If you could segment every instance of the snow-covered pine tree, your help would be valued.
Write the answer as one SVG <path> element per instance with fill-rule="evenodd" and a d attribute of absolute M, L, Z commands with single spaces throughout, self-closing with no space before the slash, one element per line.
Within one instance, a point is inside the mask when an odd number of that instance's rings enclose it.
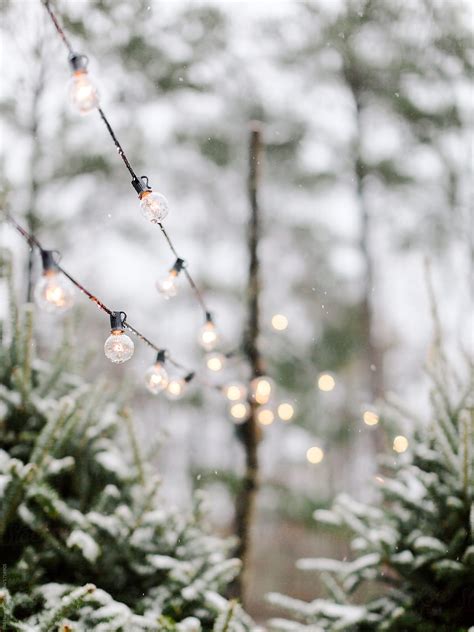
<path fill-rule="evenodd" d="M 313 515 L 318 523 L 348 528 L 353 537 L 351 543 L 353 558 L 350 562 L 327 559 L 302 559 L 297 563 L 301 570 L 319 573 L 331 598 L 319 598 L 309 603 L 278 594 L 269 594 L 269 601 L 285 610 L 294 621 L 281 618 L 272 620 L 270 626 L 272 630 L 297 632 L 330 630 L 420 632 L 464 632 L 474 625 L 474 567 L 473 446 L 474 405 L 471 382 L 467 388 L 447 370 L 445 359 L 437 344 L 436 362 L 430 372 L 433 379 L 431 424 L 418 428 L 413 438 L 411 451 L 397 457 L 382 460 L 391 476 L 380 476 L 380 496 L 377 504 L 367 505 L 340 495 L 331 511 L 319 510 Z M 353 594 L 365 584 L 371 585 L 367 603 L 358 604 Z M 397 410 L 408 418 L 411 413 L 396 403 Z"/>
<path fill-rule="evenodd" d="M 2 253 L 2 275 L 9 285 L 10 321 L 0 327 L 0 557 L 3 567 L 3 585 L 0 590 L 0 629 L 34 632 L 63 631 L 119 631 L 242 632 L 251 629 L 251 621 L 237 603 L 229 602 L 219 594 L 238 572 L 239 562 L 226 556 L 233 543 L 211 536 L 203 525 L 203 502 L 198 497 L 187 517 L 165 506 L 157 496 L 159 482 L 140 457 L 129 413 L 121 407 L 113 393 L 108 395 L 103 384 L 89 385 L 70 371 L 75 349 L 66 339 L 50 362 L 40 361 L 34 354 L 32 307 L 27 305 L 19 311 L 14 301 L 9 257 Z M 119 442 L 121 428 L 128 433 L 130 460 Z"/>

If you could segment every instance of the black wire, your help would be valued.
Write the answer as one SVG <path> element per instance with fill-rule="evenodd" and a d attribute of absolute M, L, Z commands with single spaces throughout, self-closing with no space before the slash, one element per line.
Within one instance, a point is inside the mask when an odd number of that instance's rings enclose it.
<path fill-rule="evenodd" d="M 57 31 L 63 42 L 67 48 L 70 54 L 73 53 L 73 49 L 69 41 L 59 23 L 55 15 L 50 6 L 49 0 L 42 0 L 43 4 L 51 19 Z"/>
<path fill-rule="evenodd" d="M 103 111 L 101 107 L 97 107 L 98 112 L 108 131 L 117 149 L 118 153 L 132 177 L 133 180 L 139 180 L 129 161 L 108 120 Z"/>

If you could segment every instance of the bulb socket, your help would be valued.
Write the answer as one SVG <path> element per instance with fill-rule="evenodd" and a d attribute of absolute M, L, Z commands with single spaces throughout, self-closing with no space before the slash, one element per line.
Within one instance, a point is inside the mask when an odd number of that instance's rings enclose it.
<path fill-rule="evenodd" d="M 205 322 L 208 323 L 212 323 L 213 325 L 213 320 L 211 312 L 207 311 L 205 313 Z"/>
<path fill-rule="evenodd" d="M 54 258 L 54 251 L 48 250 L 41 250 L 41 254 L 43 269 L 43 273 L 54 272 L 58 270 L 58 266 Z"/>
<path fill-rule="evenodd" d="M 113 311 L 110 315 L 110 325 L 112 331 L 124 331 L 125 329 L 124 323 L 127 317 L 125 312 L 121 311 Z"/>
<path fill-rule="evenodd" d="M 170 271 L 170 272 L 174 272 L 177 274 L 179 274 L 186 264 L 185 260 L 181 258 L 177 258 L 173 266 Z"/>
<path fill-rule="evenodd" d="M 167 351 L 164 349 L 162 349 L 157 352 L 156 361 L 156 363 L 164 364 L 165 361 L 167 356 Z"/>
<path fill-rule="evenodd" d="M 149 181 L 147 176 L 142 176 L 139 178 L 134 177 L 131 182 L 132 185 L 140 198 L 143 193 L 153 191 L 149 185 Z"/>
<path fill-rule="evenodd" d="M 69 56 L 68 60 L 70 67 L 73 72 L 87 72 L 88 60 L 87 56 L 79 53 L 72 52 Z"/>
<path fill-rule="evenodd" d="M 192 380 L 195 376 L 195 372 L 189 372 L 184 378 L 185 383 L 188 383 L 192 381 Z"/>

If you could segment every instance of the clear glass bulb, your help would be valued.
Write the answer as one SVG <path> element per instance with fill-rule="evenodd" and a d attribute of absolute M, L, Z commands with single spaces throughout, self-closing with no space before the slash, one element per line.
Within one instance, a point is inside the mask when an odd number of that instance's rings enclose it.
<path fill-rule="evenodd" d="M 233 383 L 226 384 L 223 390 L 225 396 L 228 400 L 232 402 L 237 402 L 246 399 L 247 395 L 247 388 L 241 383 L 237 382 Z"/>
<path fill-rule="evenodd" d="M 86 114 L 98 106 L 99 102 L 98 92 L 87 71 L 83 70 L 75 71 L 70 81 L 69 92 L 71 103 L 78 109 L 81 114 Z"/>
<path fill-rule="evenodd" d="M 104 349 L 105 356 L 114 363 L 122 363 L 128 361 L 133 356 L 134 350 L 134 344 L 130 337 L 124 334 L 122 330 L 118 330 L 112 332 L 105 342 Z"/>
<path fill-rule="evenodd" d="M 214 353 L 207 354 L 206 359 L 206 366 L 210 371 L 215 372 L 219 372 L 224 368 L 226 359 L 224 355 L 220 353 L 216 352 Z"/>
<path fill-rule="evenodd" d="M 153 223 L 160 223 L 165 219 L 169 211 L 169 207 L 167 199 L 160 193 L 153 191 L 145 191 L 141 193 L 140 206 L 143 216 Z"/>
<path fill-rule="evenodd" d="M 157 362 L 148 369 L 145 374 L 145 384 L 148 389 L 151 393 L 156 394 L 163 390 L 167 387 L 169 381 L 168 374 L 166 370 L 160 362 Z"/>
<path fill-rule="evenodd" d="M 185 380 L 181 378 L 177 378 L 169 380 L 165 393 L 168 398 L 172 400 L 176 400 L 180 398 L 183 394 L 185 390 L 186 384 Z"/>
<path fill-rule="evenodd" d="M 177 295 L 177 288 L 175 283 L 177 277 L 176 272 L 171 271 L 166 278 L 156 282 L 156 287 L 158 291 L 163 297 L 166 300 L 173 297 Z"/>
<path fill-rule="evenodd" d="M 247 419 L 250 413 L 250 407 L 248 403 L 244 401 L 230 403 L 229 409 L 229 413 L 234 423 L 239 424 L 244 423 Z"/>
<path fill-rule="evenodd" d="M 259 404 L 266 404 L 270 400 L 272 393 L 274 389 L 273 381 L 266 376 L 262 376 L 252 380 L 251 385 L 251 391 L 253 399 Z"/>
<path fill-rule="evenodd" d="M 36 285 L 34 292 L 35 301 L 39 307 L 50 313 L 67 311 L 74 304 L 74 296 L 73 289 L 69 281 L 60 274 L 54 271 L 48 271 L 42 275 Z"/>
<path fill-rule="evenodd" d="M 200 331 L 198 340 L 200 344 L 206 351 L 210 351 L 214 349 L 218 342 L 219 338 L 215 325 L 212 321 L 207 321 L 202 327 Z"/>

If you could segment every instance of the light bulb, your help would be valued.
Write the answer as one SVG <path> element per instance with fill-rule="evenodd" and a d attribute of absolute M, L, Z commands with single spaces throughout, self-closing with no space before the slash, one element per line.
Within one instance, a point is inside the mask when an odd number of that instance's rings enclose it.
<path fill-rule="evenodd" d="M 98 92 L 87 71 L 85 70 L 75 71 L 70 81 L 69 92 L 70 100 L 74 107 L 76 107 L 82 115 L 86 114 L 98 107 L 99 101 Z"/>
<path fill-rule="evenodd" d="M 399 435 L 394 438 L 393 443 L 393 450 L 397 452 L 397 453 L 401 453 L 405 452 L 408 448 L 409 443 L 406 437 L 402 435 Z"/>
<path fill-rule="evenodd" d="M 166 370 L 161 362 L 156 362 L 146 371 L 145 376 L 145 384 L 149 391 L 154 394 L 157 394 L 163 390 L 167 387 L 169 381 L 168 374 Z"/>
<path fill-rule="evenodd" d="M 74 299 L 73 289 L 70 283 L 59 271 L 58 266 L 55 260 L 53 251 L 45 250 L 41 250 L 41 255 L 43 267 L 43 273 L 36 285 L 34 292 L 35 300 L 38 306 L 48 312 L 63 312 L 69 309 L 73 305 Z"/>
<path fill-rule="evenodd" d="M 219 338 L 216 328 L 212 320 L 212 317 L 207 313 L 205 323 L 202 327 L 199 334 L 199 343 L 206 351 L 210 351 L 214 349 L 218 342 Z"/>
<path fill-rule="evenodd" d="M 176 378 L 169 380 L 168 384 L 166 388 L 165 394 L 168 398 L 172 400 L 176 400 L 180 398 L 183 394 L 185 390 L 186 384 L 185 379 L 181 378 Z"/>
<path fill-rule="evenodd" d="M 377 425 L 379 421 L 379 416 L 375 411 L 371 410 L 365 410 L 363 413 L 363 420 L 366 425 L 371 426 Z"/>
<path fill-rule="evenodd" d="M 45 271 L 37 283 L 34 292 L 35 301 L 39 307 L 50 313 L 67 311 L 74 304 L 74 297 L 73 290 L 69 282 L 59 273 L 52 270 Z"/>
<path fill-rule="evenodd" d="M 227 399 L 232 402 L 235 402 L 246 399 L 247 395 L 247 389 L 243 384 L 235 382 L 237 383 L 230 383 L 226 385 L 223 389 L 224 394 Z"/>
<path fill-rule="evenodd" d="M 287 422 L 291 420 L 293 418 L 294 414 L 294 406 L 289 403 L 284 402 L 279 405 L 277 410 L 279 418 L 283 421 Z"/>
<path fill-rule="evenodd" d="M 171 271 L 166 278 L 156 282 L 156 287 L 158 291 L 163 297 L 166 300 L 173 297 L 177 295 L 177 289 L 175 283 L 177 275 L 176 272 Z"/>
<path fill-rule="evenodd" d="M 105 342 L 104 349 L 105 356 L 114 363 L 122 363 L 128 361 L 132 356 L 134 352 L 134 344 L 130 337 L 121 331 L 115 331 L 117 332 L 112 332 Z"/>
<path fill-rule="evenodd" d="M 233 420 L 236 424 L 244 423 L 248 417 L 250 412 L 250 407 L 248 403 L 244 401 L 232 403 L 229 407 L 229 412 Z"/>
<path fill-rule="evenodd" d="M 153 223 L 160 223 L 167 217 L 169 210 L 168 200 L 161 194 L 157 192 L 145 190 L 140 193 L 140 207 L 144 217 Z"/>
<path fill-rule="evenodd" d="M 318 464 L 323 460 L 324 456 L 324 451 L 318 446 L 313 446 L 308 449 L 306 453 L 306 457 L 309 463 L 314 464 Z"/>
<path fill-rule="evenodd" d="M 284 331 L 288 326 L 288 319 L 285 315 L 281 314 L 275 314 L 272 318 L 271 322 L 274 329 L 278 331 Z"/>
<path fill-rule="evenodd" d="M 225 364 L 226 358 L 222 353 L 214 352 L 216 353 L 211 353 L 206 355 L 206 365 L 208 369 L 213 372 L 218 372 L 222 370 Z"/>
<path fill-rule="evenodd" d="M 134 344 L 130 337 L 124 333 L 125 328 L 124 323 L 127 315 L 123 312 L 113 312 L 110 314 L 111 330 L 111 334 L 104 343 L 104 353 L 107 358 L 114 363 L 122 363 L 127 361 L 133 356 L 134 350 Z"/>
<path fill-rule="evenodd" d="M 262 425 L 271 425 L 273 422 L 275 417 L 274 413 L 272 409 L 266 406 L 259 406 L 256 411 L 256 418 L 258 422 Z"/>
<path fill-rule="evenodd" d="M 328 373 L 324 373 L 319 376 L 318 381 L 318 388 L 324 392 L 328 392 L 332 391 L 335 387 L 336 383 L 334 377 Z"/>
<path fill-rule="evenodd" d="M 251 385 L 250 383 L 252 396 L 255 401 L 260 404 L 266 404 L 270 399 L 272 392 L 273 388 L 273 383 L 271 379 L 265 376 L 261 376 L 252 380 Z"/>

